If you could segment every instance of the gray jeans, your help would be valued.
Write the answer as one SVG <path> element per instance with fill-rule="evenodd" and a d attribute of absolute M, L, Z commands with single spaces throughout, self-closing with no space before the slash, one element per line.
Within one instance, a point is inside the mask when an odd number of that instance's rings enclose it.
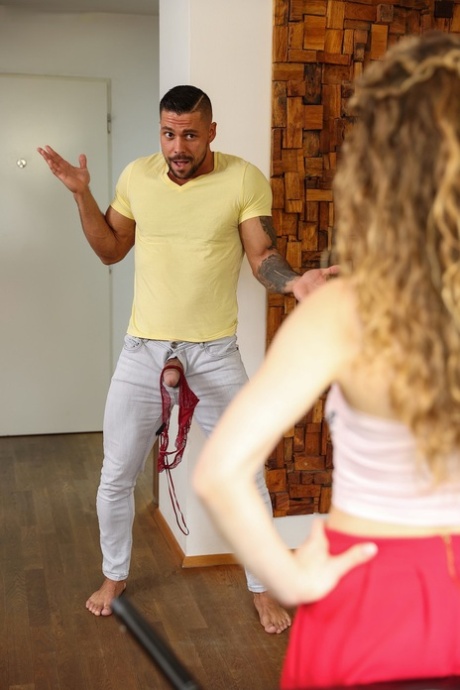
<path fill-rule="evenodd" d="M 149 340 L 127 335 L 111 383 L 107 399 L 104 421 L 104 458 L 97 498 L 97 503 L 104 576 L 116 581 L 128 578 L 132 545 L 132 528 L 134 517 L 134 486 L 156 439 L 156 433 L 162 422 L 162 406 L 160 386 L 160 374 L 167 360 L 176 356 L 182 363 L 189 387 L 200 398 L 193 416 L 208 437 L 225 409 L 236 394 L 247 381 L 247 375 L 238 350 L 236 335 L 208 342 L 198 343 Z M 262 470 L 257 477 L 257 484 L 268 510 L 273 513 L 270 498 Z M 253 592 L 265 591 L 265 587 L 250 573 L 246 571 L 248 589 Z M 169 389 L 173 400 L 176 389 Z"/>

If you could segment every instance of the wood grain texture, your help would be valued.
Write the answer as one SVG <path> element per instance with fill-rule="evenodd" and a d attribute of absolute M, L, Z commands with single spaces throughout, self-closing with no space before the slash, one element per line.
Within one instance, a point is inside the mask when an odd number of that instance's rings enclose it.
<path fill-rule="evenodd" d="M 2 604 L 0 619 L 0 690 L 167 690 L 171 687 L 132 638 L 124 633 L 114 617 L 96 618 L 85 609 L 86 598 L 101 584 L 99 540 L 95 504 L 102 454 L 101 434 L 77 434 L 49 436 L 0 438 L 0 600 Z M 242 569 L 236 565 L 184 569 L 177 549 L 157 522 L 155 506 L 152 499 L 152 462 L 148 462 L 136 488 L 136 515 L 133 528 L 134 542 L 131 573 L 126 594 L 140 612 L 166 640 L 179 658 L 205 690 L 276 690 L 287 642 L 287 635 L 267 635 L 260 626 Z"/>

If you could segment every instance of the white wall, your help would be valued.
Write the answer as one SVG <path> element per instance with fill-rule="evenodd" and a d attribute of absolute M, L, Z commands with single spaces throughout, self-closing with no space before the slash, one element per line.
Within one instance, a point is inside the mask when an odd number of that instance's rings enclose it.
<path fill-rule="evenodd" d="M 214 119 L 217 123 L 217 135 L 212 148 L 240 156 L 257 165 L 268 177 L 270 173 L 272 33 L 272 0 L 160 0 L 160 94 L 179 83 L 191 83 L 204 90 L 213 102 Z M 173 472 L 177 495 L 191 534 L 186 537 L 177 528 L 167 489 L 165 477 L 161 474 L 160 489 L 160 508 L 186 556 L 227 553 L 228 547 L 216 531 L 190 488 L 190 477 L 205 439 L 196 424 L 192 425 L 183 461 Z M 239 309 L 238 337 L 241 353 L 250 377 L 257 369 L 265 353 L 266 313 L 266 292 L 253 277 L 246 262 L 244 262 L 238 291 Z M 276 525 L 290 547 L 297 546 L 303 539 L 310 523 L 309 516 L 277 519 Z M 174 440 L 176 427 L 171 425 L 170 439 Z"/>
<path fill-rule="evenodd" d="M 112 177 L 108 198 L 112 197 L 115 182 L 124 166 L 133 159 L 158 149 L 158 17 L 108 14 L 77 14 L 33 12 L 0 5 L 0 68 L 2 72 L 13 73 L 108 78 L 111 83 L 112 117 Z M 133 259 L 129 255 L 125 260 L 112 268 L 113 306 L 112 351 L 114 363 L 120 351 L 130 312 L 133 289 Z M 47 144 L 54 145 L 50 142 L 37 142 L 37 146 Z"/>
<path fill-rule="evenodd" d="M 171 87 L 181 83 L 196 85 L 208 94 L 213 104 L 214 119 L 217 123 L 217 135 L 212 149 L 241 156 L 258 166 L 268 177 L 270 173 L 272 5 L 271 0 L 176 0 L 160 0 L 160 95 L 164 94 Z M 244 261 L 239 290 L 239 322 L 238 337 L 245 364 L 250 376 L 258 366 L 265 350 L 266 306 L 266 291 L 253 277 Z"/>

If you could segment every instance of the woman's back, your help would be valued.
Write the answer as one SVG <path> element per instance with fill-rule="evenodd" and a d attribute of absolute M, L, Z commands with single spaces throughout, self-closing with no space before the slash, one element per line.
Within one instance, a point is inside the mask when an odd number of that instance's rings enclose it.
<path fill-rule="evenodd" d="M 377 535 L 398 535 L 402 536 L 435 534 L 442 530 L 460 534 L 460 474 L 457 454 L 446 461 L 447 470 L 445 482 L 436 482 L 428 465 L 418 457 L 415 439 L 409 429 L 399 421 L 356 409 L 350 405 L 339 385 L 334 384 L 329 393 L 326 406 L 326 418 L 330 428 L 334 452 L 334 477 L 332 499 L 332 508 L 328 516 L 328 526 L 353 534 L 370 537 Z M 350 389 L 355 393 L 355 398 L 361 401 L 367 397 L 367 391 L 360 397 L 359 386 L 352 385 Z M 378 388 L 371 385 L 368 389 L 375 394 Z"/>

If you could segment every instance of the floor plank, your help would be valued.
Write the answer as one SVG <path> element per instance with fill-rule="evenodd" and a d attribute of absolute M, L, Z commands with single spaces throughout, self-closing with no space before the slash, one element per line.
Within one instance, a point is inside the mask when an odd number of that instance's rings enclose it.
<path fill-rule="evenodd" d="M 170 690 L 171 686 L 148 657 L 114 617 L 96 618 L 87 612 L 84 605 L 88 596 L 101 582 L 97 520 L 95 512 L 95 495 L 99 477 L 102 452 L 101 433 L 0 438 L 0 599 L 2 606 L 0 621 L 0 689 L 5 690 Z M 149 463 L 136 488 L 136 507 L 132 572 L 125 595 L 154 627 L 205 690 L 276 690 L 288 635 L 268 636 L 259 624 L 241 567 L 234 566 L 182 569 L 175 551 L 156 522 L 152 496 L 152 469 Z"/>

